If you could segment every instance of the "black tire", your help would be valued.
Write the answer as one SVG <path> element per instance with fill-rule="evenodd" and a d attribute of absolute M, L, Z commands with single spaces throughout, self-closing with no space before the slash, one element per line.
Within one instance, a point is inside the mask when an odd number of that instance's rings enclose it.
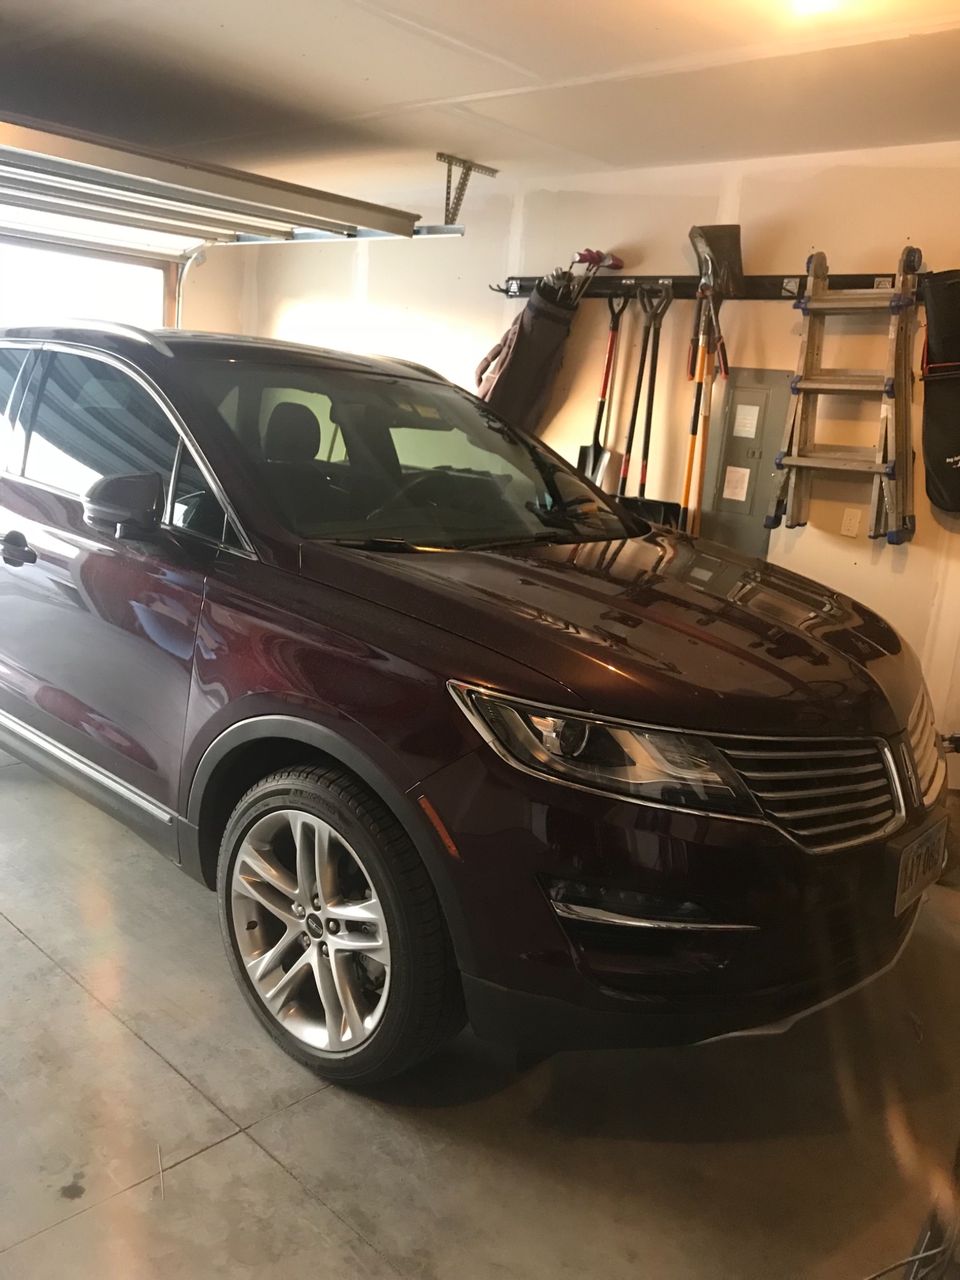
<path fill-rule="evenodd" d="M 420 856 L 395 818 L 352 774 L 333 764 L 287 768 L 262 779 L 241 798 L 226 825 L 218 861 L 217 888 L 221 928 L 230 965 L 240 988 L 261 1024 L 285 1052 L 329 1080 L 371 1084 L 394 1077 L 427 1058 L 461 1029 L 465 1021 L 460 978 L 439 903 Z M 265 1007 L 245 969 L 239 953 L 230 903 L 233 868 L 245 836 L 257 819 L 282 808 L 302 810 L 331 825 L 352 846 L 381 905 L 390 940 L 391 977 L 382 1017 L 369 1037 L 354 1049 L 327 1052 L 302 1043 Z"/>

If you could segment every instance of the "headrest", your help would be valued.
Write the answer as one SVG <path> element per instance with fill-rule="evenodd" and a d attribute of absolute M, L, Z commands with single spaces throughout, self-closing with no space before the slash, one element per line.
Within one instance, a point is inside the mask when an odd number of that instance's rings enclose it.
<path fill-rule="evenodd" d="M 302 404 L 294 402 L 282 402 L 274 408 L 268 421 L 264 441 L 264 453 L 267 461 L 288 463 L 311 461 L 317 457 L 321 443 L 321 429 L 318 419 L 311 409 Z"/>

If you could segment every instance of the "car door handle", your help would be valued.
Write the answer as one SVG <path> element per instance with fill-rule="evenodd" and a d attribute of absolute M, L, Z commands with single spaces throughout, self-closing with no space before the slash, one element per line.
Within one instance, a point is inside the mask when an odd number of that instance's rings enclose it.
<path fill-rule="evenodd" d="M 12 567 L 19 567 L 26 564 L 34 564 L 37 560 L 37 553 L 28 545 L 24 536 L 21 532 L 15 530 L 7 533 L 0 544 L 0 555 L 4 563 Z"/>

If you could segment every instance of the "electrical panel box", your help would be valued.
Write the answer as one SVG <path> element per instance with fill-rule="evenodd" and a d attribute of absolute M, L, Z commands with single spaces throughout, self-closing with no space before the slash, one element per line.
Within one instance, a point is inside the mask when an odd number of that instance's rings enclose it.
<path fill-rule="evenodd" d="M 787 417 L 792 407 L 790 384 L 794 371 L 731 368 L 716 429 L 710 431 L 701 520 L 701 536 L 765 558 L 769 541 L 769 531 L 763 527 L 774 487 L 776 455 L 782 446 Z"/>

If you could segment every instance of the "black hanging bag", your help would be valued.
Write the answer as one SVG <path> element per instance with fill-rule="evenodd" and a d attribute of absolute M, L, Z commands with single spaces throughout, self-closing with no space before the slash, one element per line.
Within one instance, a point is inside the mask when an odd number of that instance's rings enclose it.
<path fill-rule="evenodd" d="M 501 340 L 486 356 L 476 371 L 478 394 L 508 423 L 531 434 L 541 434 L 543 416 L 555 378 L 562 362 L 563 353 L 577 305 L 562 303 L 548 297 L 538 284 L 523 310 L 515 319 Z"/>
<path fill-rule="evenodd" d="M 934 506 L 948 513 L 960 515 L 960 270 L 949 270 L 925 275 L 921 287 L 926 313 L 927 333 L 922 370 L 924 384 L 923 445 L 927 496 Z"/>

